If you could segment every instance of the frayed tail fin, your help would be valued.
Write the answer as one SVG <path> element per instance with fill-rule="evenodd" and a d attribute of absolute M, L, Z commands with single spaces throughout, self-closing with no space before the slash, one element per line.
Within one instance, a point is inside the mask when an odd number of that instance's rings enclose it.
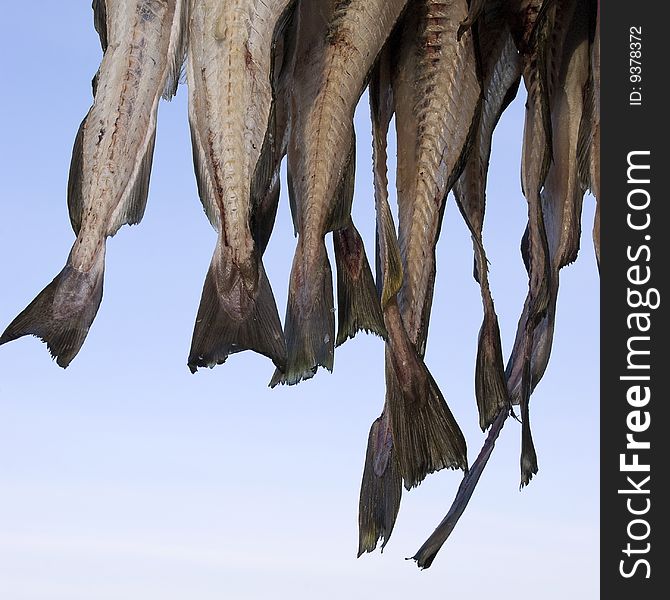
<path fill-rule="evenodd" d="M 314 376 L 319 366 L 324 367 L 330 371 L 333 369 L 335 332 L 331 267 L 327 255 L 325 245 L 322 240 L 314 253 L 309 257 L 305 256 L 302 239 L 300 240 L 296 252 L 291 273 L 286 318 L 286 329 L 287 361 L 285 371 L 278 368 L 272 378 L 269 386 L 273 387 L 280 383 L 291 385 Z"/>
<path fill-rule="evenodd" d="M 103 292 L 104 266 L 104 248 L 99 254 L 89 271 L 81 271 L 75 268 L 69 260 L 65 267 L 9 325 L 0 338 L 0 345 L 26 335 L 34 335 L 47 344 L 48 350 L 59 366 L 66 368 L 81 349 L 100 305 Z"/>
<path fill-rule="evenodd" d="M 394 450 L 389 418 L 386 412 L 373 422 L 369 434 L 365 464 L 361 487 L 359 505 L 359 538 L 358 557 L 367 552 L 371 552 L 376 548 L 378 540 L 382 539 L 382 552 L 391 535 L 399 509 L 402 493 L 402 481 Z"/>
<path fill-rule="evenodd" d="M 428 474 L 446 468 L 467 470 L 467 453 L 465 439 L 437 384 L 406 334 L 396 301 L 391 301 L 385 309 L 385 318 L 389 336 L 386 353 L 386 374 L 387 396 L 395 449 L 406 489 L 417 486 Z"/>
<path fill-rule="evenodd" d="M 333 237 L 337 271 L 338 321 L 337 346 L 343 344 L 346 340 L 355 336 L 357 332 L 362 330 L 386 338 L 386 333 L 380 301 L 361 237 L 352 222 L 347 227 L 333 232 Z"/>
<path fill-rule="evenodd" d="M 246 350 L 252 350 L 270 358 L 278 369 L 285 369 L 286 351 L 282 329 L 273 292 L 262 263 L 259 259 L 252 270 L 244 270 L 234 261 L 231 249 L 219 244 L 207 273 L 194 329 L 188 365 L 193 374 L 199 367 L 211 367 L 225 362 L 229 355 Z"/>

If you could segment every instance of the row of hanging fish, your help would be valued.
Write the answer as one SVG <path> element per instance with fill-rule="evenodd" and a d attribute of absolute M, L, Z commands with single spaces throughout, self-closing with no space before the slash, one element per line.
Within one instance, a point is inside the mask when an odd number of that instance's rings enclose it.
<path fill-rule="evenodd" d="M 159 100 L 175 95 L 185 61 L 192 146 L 198 191 L 206 215 L 218 235 L 197 314 L 188 362 L 191 371 L 224 363 L 230 354 L 249 349 L 267 356 L 276 366 L 270 384 L 295 384 L 314 375 L 320 366 L 332 371 L 335 348 L 362 330 L 380 335 L 385 345 L 386 394 L 381 414 L 370 428 L 359 506 L 359 555 L 389 541 L 398 512 L 403 485 L 408 491 L 442 468 L 461 469 L 465 475 L 450 511 L 414 558 L 422 568 L 429 566 L 465 508 L 506 418 L 519 403 L 522 423 L 521 484 L 526 485 L 538 470 L 529 421 L 529 397 L 546 369 L 552 344 L 560 268 L 575 260 L 579 247 L 582 198 L 590 188 L 599 202 L 599 32 L 596 0 L 93 0 L 94 21 L 104 54 L 93 84 L 93 103 L 75 138 L 66 200 L 76 239 L 62 271 L 3 332 L 0 345 L 30 333 L 44 340 L 59 366 L 66 367 L 80 351 L 102 300 L 106 240 L 126 224 L 140 223 L 146 206 Z M 481 453 L 469 470 L 465 439 L 424 360 L 437 266 L 435 251 L 448 194 L 452 191 L 473 240 L 475 278 L 480 287 L 483 307 L 474 382 L 481 429 L 491 429 Z M 486 181 L 493 133 L 500 116 L 516 95 L 522 79 L 527 92 L 522 164 L 522 188 L 528 204 L 528 226 L 520 247 L 530 282 L 513 349 L 505 367 L 482 235 L 486 198 Z M 369 91 L 373 138 L 374 197 L 376 220 L 376 281 L 351 214 L 356 148 L 353 113 L 366 87 Z M 262 259 L 273 229 L 280 193 L 279 167 L 286 156 L 289 198 L 296 238 L 284 327 Z M 386 142 L 394 115 L 398 153 L 395 195 L 388 190 Z M 324 242 L 332 232 L 336 263 L 338 324 L 336 334 L 332 269 Z M 394 222 L 389 196 L 396 196 L 398 223 Z M 593 234 L 599 258 L 599 210 Z"/>

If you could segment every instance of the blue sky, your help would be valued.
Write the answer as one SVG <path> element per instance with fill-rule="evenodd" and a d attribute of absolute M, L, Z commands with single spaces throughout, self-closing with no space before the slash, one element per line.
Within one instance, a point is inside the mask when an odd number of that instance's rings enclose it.
<path fill-rule="evenodd" d="M 142 224 L 123 228 L 108 244 L 104 300 L 82 351 L 65 372 L 53 363 L 41 342 L 27 337 L 0 348 L 0 597 L 16 600 L 290 598 L 402 598 L 430 593 L 523 599 L 595 598 L 598 592 L 599 462 L 599 283 L 590 236 L 594 199 L 585 198 L 582 250 L 576 263 L 562 271 L 555 341 L 549 370 L 532 398 L 531 413 L 540 471 L 529 487 L 518 492 L 520 425 L 509 420 L 468 510 L 431 568 L 423 573 L 404 557 L 412 555 L 447 511 L 461 476 L 444 470 L 404 496 L 395 531 L 385 551 L 356 559 L 358 494 L 368 430 L 383 404 L 383 344 L 375 337 L 360 335 L 337 350 L 334 369 L 296 387 L 267 388 L 273 369 L 268 359 L 249 353 L 232 356 L 224 366 L 190 375 L 186 362 L 195 315 L 215 239 L 196 195 L 186 115 L 186 87 L 171 104 L 162 102 L 148 207 Z M 0 100 L 0 328 L 5 326 L 63 266 L 73 239 L 64 196 L 75 129 L 91 103 L 91 80 L 101 56 L 89 3 L 43 3 L 25 26 L 25 9 L 11 3 L 4 7 L 3 94 Z M 473 382 L 477 334 L 481 319 L 480 290 L 472 278 L 472 245 L 454 202 L 449 200 L 438 250 L 438 273 L 427 360 L 466 436 L 470 461 L 474 460 L 484 436 L 478 428 Z M 518 248 L 527 210 L 518 182 L 524 101 L 521 94 L 498 126 L 490 175 L 485 239 L 506 357 L 511 347 L 528 284 Z M 357 113 L 358 158 L 354 218 L 373 257 L 374 226 L 368 110 L 364 99 Z M 288 275 L 295 244 L 285 193 L 265 261 L 281 313 L 285 307 Z"/>

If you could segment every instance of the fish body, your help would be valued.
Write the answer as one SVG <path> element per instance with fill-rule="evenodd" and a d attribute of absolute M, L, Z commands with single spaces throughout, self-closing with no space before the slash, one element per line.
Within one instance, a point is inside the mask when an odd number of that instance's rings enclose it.
<path fill-rule="evenodd" d="M 429 473 L 445 467 L 467 469 L 465 441 L 435 381 L 423 364 L 436 270 L 435 251 L 447 194 L 462 171 L 481 104 L 481 88 L 477 73 L 475 50 L 471 32 L 466 32 L 459 40 L 457 33 L 468 12 L 466 0 L 437 1 L 421 0 L 409 11 L 400 38 L 393 80 L 393 89 L 398 155 L 397 161 L 398 241 L 403 270 L 402 285 L 397 294 L 398 313 L 402 323 L 395 323 L 393 305 L 389 304 L 387 328 L 397 332 L 395 336 L 390 333 L 386 356 L 394 368 L 387 368 L 387 396 L 395 445 L 407 489 L 416 485 Z"/>
<path fill-rule="evenodd" d="M 379 59 L 370 83 L 377 238 L 378 285 L 388 338 L 386 345 L 386 395 L 383 415 L 372 424 L 360 497 L 359 524 L 359 553 L 373 550 L 380 538 L 385 546 L 392 531 L 401 496 L 401 479 L 407 489 L 419 484 L 427 474 L 446 467 L 467 469 L 466 442 L 436 383 L 423 361 L 435 270 L 434 252 L 447 193 L 462 170 L 472 128 L 477 119 L 481 90 L 477 75 L 472 33 L 457 34 L 468 13 L 466 1 L 434 2 L 423 0 L 413 4 Z M 386 139 L 390 120 L 395 111 L 398 154 L 398 198 L 400 221 L 397 235 L 388 201 Z M 372 443 L 376 439 L 391 439 L 391 444 Z"/>
<path fill-rule="evenodd" d="M 510 405 L 504 373 L 499 326 L 488 279 L 488 265 L 482 236 L 486 199 L 486 186 L 493 131 L 502 113 L 516 95 L 521 73 L 521 60 L 509 29 L 506 2 L 500 0 L 487 3 L 481 7 L 477 16 L 479 54 L 482 61 L 482 81 L 484 97 L 478 128 L 471 151 L 463 171 L 454 187 L 455 198 L 471 232 L 475 257 L 474 275 L 480 285 L 484 314 L 479 336 L 475 377 L 475 390 L 480 418 L 480 426 L 484 430 L 493 422 L 499 411 Z"/>
<path fill-rule="evenodd" d="M 266 2 L 260 0 L 200 0 L 193 3 L 190 19 L 188 63 L 189 111 L 195 167 L 200 197 L 207 215 L 218 234 L 217 244 L 207 275 L 194 331 L 189 361 L 191 370 L 224 362 L 230 353 L 251 349 L 270 357 L 279 369 L 284 369 L 285 349 L 282 329 L 270 284 L 262 264 L 261 255 L 267 244 L 276 206 L 263 210 L 263 198 L 268 189 L 276 187 L 277 146 L 283 144 L 277 134 L 273 90 L 273 51 L 282 17 L 293 2 L 289 0 Z"/>
<path fill-rule="evenodd" d="M 407 331 L 420 355 L 424 355 L 435 274 L 435 247 L 439 234 L 447 194 L 462 170 L 480 102 L 481 89 L 477 75 L 474 45 L 471 33 L 467 33 L 457 40 L 459 25 L 467 16 L 466 0 L 436 1 L 423 0 L 416 3 L 411 25 L 405 27 L 394 84 L 394 92 L 398 149 L 397 187 L 399 215 L 398 234 L 405 279 L 398 299 Z"/>
<path fill-rule="evenodd" d="M 76 136 L 68 183 L 68 205 L 71 223 L 77 237 L 63 270 L 8 327 L 0 339 L 0 344 L 31 333 L 44 341 L 60 366 L 66 367 L 81 348 L 102 299 L 106 239 L 115 234 L 122 225 L 139 223 L 145 210 L 154 145 L 158 103 L 161 95 L 171 96 L 175 92 L 183 54 L 186 5 L 182 0 L 99 0 L 94 3 L 96 23 L 104 50 L 103 58 L 94 82 L 94 101 Z"/>
<path fill-rule="evenodd" d="M 522 249 L 529 279 L 529 290 L 506 372 L 512 402 L 520 404 L 522 421 L 521 486 L 527 485 L 538 470 L 536 453 L 532 439 L 528 406 L 533 388 L 542 376 L 548 359 L 553 331 L 553 315 L 557 282 L 552 263 L 566 264 L 575 258 L 579 245 L 579 222 L 574 217 L 564 223 L 561 257 L 552 256 L 548 228 L 555 228 L 556 215 L 549 213 L 546 198 L 541 194 L 555 159 L 553 153 L 557 147 L 553 136 L 564 136 L 563 125 L 555 127 L 553 114 L 567 63 L 566 54 L 573 51 L 575 15 L 580 19 L 585 3 L 572 0 L 558 3 L 545 0 L 533 14 L 533 27 L 526 26 L 524 31 L 532 31 L 532 35 L 520 45 L 524 59 L 524 81 L 528 92 L 522 156 L 522 188 L 528 203 L 528 226 L 522 242 Z M 560 144 L 562 153 L 566 151 L 565 140 Z M 576 153 L 577 141 L 575 137 L 574 146 Z M 581 117 L 581 107 L 577 127 Z"/>
<path fill-rule="evenodd" d="M 328 232 L 349 228 L 351 221 L 350 210 L 353 193 L 355 145 L 353 126 L 353 114 L 373 64 L 392 28 L 406 4 L 406 0 L 339 0 L 333 1 L 301 3 L 300 46 L 295 76 L 296 84 L 288 158 L 290 196 L 298 242 L 292 266 L 286 321 L 286 333 L 288 357 L 286 374 L 277 373 L 270 385 L 281 382 L 291 384 L 312 377 L 320 365 L 332 371 L 335 340 L 331 267 L 326 252 L 324 237 Z M 350 286 L 352 295 L 365 295 L 361 303 L 354 297 L 350 305 L 370 306 L 374 297 L 374 283 L 366 276 L 364 284 Z M 354 231 L 349 238 L 359 248 Z M 349 336 L 348 332 L 340 337 L 341 342 Z"/>

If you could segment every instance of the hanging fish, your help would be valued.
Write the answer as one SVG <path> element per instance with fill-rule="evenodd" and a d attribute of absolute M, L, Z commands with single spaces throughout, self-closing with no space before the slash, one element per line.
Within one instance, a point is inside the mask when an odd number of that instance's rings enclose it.
<path fill-rule="evenodd" d="M 315 13 L 301 21 L 301 36 L 305 34 L 312 49 L 308 56 L 302 51 L 296 63 L 296 109 L 292 119 L 288 159 L 290 196 L 298 242 L 292 266 L 285 324 L 288 356 L 286 373 L 277 371 L 271 382 L 293 384 L 312 377 L 320 365 L 332 371 L 335 340 L 331 270 L 324 241 L 325 233 L 349 227 L 355 162 L 355 141 L 353 129 L 354 108 L 364 89 L 368 73 L 391 30 L 405 6 L 406 0 L 377 1 L 339 0 L 333 4 L 327 2 L 302 3 L 301 8 Z M 346 291 L 351 306 L 364 309 L 377 303 L 374 282 L 370 276 L 366 285 L 359 284 Z M 331 6 L 333 15 L 327 17 L 325 35 L 318 25 L 324 23 L 323 15 Z M 346 321 L 371 323 L 372 319 L 366 316 L 359 319 L 350 315 Z M 376 330 L 383 331 L 383 324 L 373 324 Z M 315 34 L 309 35 L 316 24 Z"/>
<path fill-rule="evenodd" d="M 373 77 L 370 90 L 373 131 L 379 281 L 388 340 L 386 347 L 386 399 L 382 416 L 373 424 L 369 439 L 379 438 L 385 426 L 392 432 L 392 447 L 369 443 L 366 464 L 376 464 L 376 470 L 366 468 L 361 488 L 360 508 L 376 506 L 376 510 L 359 511 L 359 551 L 371 551 L 380 537 L 388 541 L 401 495 L 391 484 L 397 467 L 407 489 L 417 485 L 430 473 L 446 467 L 468 470 L 465 440 L 434 379 L 423 361 L 435 275 L 435 250 L 447 194 L 462 170 L 480 110 L 481 94 L 472 35 L 469 31 L 459 39 L 457 33 L 467 14 L 466 1 L 438 2 L 419 0 L 411 3 L 393 49 L 385 51 Z M 399 241 L 387 201 L 386 158 L 385 139 L 393 110 L 396 115 L 398 166 Z M 389 490 L 387 498 L 378 493 L 383 489 Z"/>
<path fill-rule="evenodd" d="M 581 204 L 585 188 L 580 177 L 579 142 L 589 78 L 588 17 L 588 2 L 581 1 L 572 4 L 571 10 L 555 13 L 552 29 L 557 32 L 563 32 L 554 44 L 548 89 L 549 111 L 552 129 L 552 161 L 547 170 L 544 188 L 540 194 L 542 220 L 545 226 L 550 274 L 550 279 L 546 283 L 549 295 L 547 309 L 531 333 L 532 350 L 529 368 L 532 386 L 536 385 L 546 369 L 551 347 L 558 290 L 559 269 L 575 259 L 579 247 Z M 461 516 L 491 454 L 508 412 L 501 409 L 492 425 L 481 452 L 461 484 L 451 508 L 433 533 L 413 557 L 421 568 L 428 568 Z M 522 344 L 526 343 L 531 311 L 531 304 L 529 291 L 506 373 L 510 395 L 516 403 L 523 402 L 523 384 L 525 355 Z M 522 435 L 529 435 L 525 428 Z M 526 445 L 522 451 L 529 451 Z M 530 473 L 522 471 L 522 476 Z"/>
<path fill-rule="evenodd" d="M 269 3 L 258 0 L 198 0 L 192 4 L 188 56 L 189 112 L 194 161 L 199 194 L 208 218 L 218 233 L 216 248 L 206 277 L 195 325 L 188 363 L 192 373 L 200 367 L 223 363 L 231 353 L 250 349 L 268 356 L 280 370 L 284 370 L 286 353 L 283 332 L 271 286 L 261 260 L 274 220 L 278 188 L 277 173 L 281 143 L 273 100 L 273 50 L 289 18 L 292 2 L 288 0 Z M 266 208 L 262 201 L 270 188 L 276 191 Z"/>
<path fill-rule="evenodd" d="M 471 3 L 470 14 L 459 30 L 462 34 L 468 27 L 475 26 L 478 54 L 481 58 L 482 84 L 484 99 L 478 126 L 471 151 L 462 174 L 456 182 L 454 188 L 455 199 L 471 232 L 475 257 L 474 276 L 480 287 L 484 312 L 483 322 L 480 328 L 475 373 L 475 390 L 480 420 L 480 426 L 484 431 L 494 421 L 499 411 L 506 409 L 510 404 L 504 372 L 499 325 L 488 281 L 488 263 L 482 237 L 486 198 L 487 178 L 493 132 L 503 112 L 516 95 L 520 81 L 521 62 L 508 26 L 507 3 L 503 0 L 497 0 L 479 4 Z"/>
<path fill-rule="evenodd" d="M 388 199 L 387 158 L 387 138 L 390 121 L 393 115 L 392 64 L 397 46 L 397 31 L 387 42 L 372 72 L 369 85 L 369 96 L 372 125 L 374 190 L 377 231 L 376 257 L 377 269 L 377 283 L 382 309 L 387 313 L 387 306 L 392 300 L 397 315 L 397 294 L 402 284 L 402 262 L 394 223 Z M 358 556 L 374 550 L 380 538 L 382 551 L 391 536 L 399 509 L 402 495 L 402 479 L 396 451 L 394 446 L 388 405 L 385 401 L 383 413 L 372 424 L 369 434 L 359 500 L 359 539 Z M 390 360 L 385 367 L 390 368 Z M 387 379 L 394 376 L 388 373 Z"/>
<path fill-rule="evenodd" d="M 186 2 L 181 0 L 96 0 L 93 4 L 95 26 L 99 33 L 104 55 L 94 82 L 94 102 L 80 127 L 75 140 L 68 184 L 68 205 L 71 224 L 77 237 L 63 269 L 56 277 L 7 328 L 0 338 L 0 345 L 30 333 L 42 339 L 59 366 L 67 367 L 81 348 L 102 300 L 106 239 L 115 234 L 122 225 L 139 223 L 145 210 L 153 154 L 158 103 L 162 94 L 168 99 L 175 93 L 184 54 L 185 38 Z"/>
<path fill-rule="evenodd" d="M 403 269 L 402 285 L 397 296 L 398 318 L 393 318 L 392 302 L 384 315 L 398 325 L 386 324 L 396 332 L 387 345 L 387 399 L 394 442 L 405 487 L 409 489 L 419 484 L 427 474 L 445 467 L 467 469 L 465 441 L 437 385 L 423 363 L 425 352 L 436 271 L 435 250 L 447 196 L 463 168 L 471 143 L 481 104 L 481 91 L 472 34 L 468 32 L 458 39 L 457 32 L 467 13 L 466 0 L 437 1 L 417 0 L 410 6 L 400 39 L 393 84 L 393 94 L 398 154 L 397 158 L 398 238 Z"/>

